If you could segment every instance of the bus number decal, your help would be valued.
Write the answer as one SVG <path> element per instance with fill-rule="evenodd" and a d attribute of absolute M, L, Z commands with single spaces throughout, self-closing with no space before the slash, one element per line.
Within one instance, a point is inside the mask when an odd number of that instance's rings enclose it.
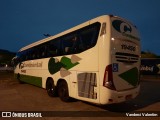
<path fill-rule="evenodd" d="M 21 73 L 26 73 L 26 70 L 21 70 Z"/>
<path fill-rule="evenodd" d="M 131 51 L 135 51 L 137 49 L 135 47 L 130 45 L 122 44 L 121 47 L 122 49 Z"/>

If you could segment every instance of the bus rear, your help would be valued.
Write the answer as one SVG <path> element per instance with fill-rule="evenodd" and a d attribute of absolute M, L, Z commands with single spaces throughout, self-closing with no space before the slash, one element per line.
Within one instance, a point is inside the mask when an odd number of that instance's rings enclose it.
<path fill-rule="evenodd" d="M 108 95 L 108 99 L 106 100 L 101 100 L 101 103 L 103 104 L 110 103 L 108 104 L 114 103 L 123 102 L 127 100 L 135 98 L 138 95 L 140 87 L 139 83 L 140 69 L 139 71 L 140 65 L 140 56 L 141 52 L 140 47 L 140 41 L 136 26 L 135 26 L 129 22 L 121 18 L 117 17 L 110 16 L 111 31 L 110 40 L 110 47 L 109 47 L 111 55 L 109 59 L 110 63 L 106 66 L 104 74 L 103 87 L 106 87 L 110 94 Z"/>

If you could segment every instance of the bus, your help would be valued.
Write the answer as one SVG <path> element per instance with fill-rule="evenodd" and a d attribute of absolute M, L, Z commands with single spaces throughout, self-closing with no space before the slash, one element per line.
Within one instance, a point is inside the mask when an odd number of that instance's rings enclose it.
<path fill-rule="evenodd" d="M 19 81 L 37 86 L 46 89 L 48 95 L 53 97 L 58 96 L 63 101 L 67 102 L 72 98 L 93 103 L 102 105 L 109 104 L 124 102 L 128 100 L 133 99 L 137 96 L 140 90 L 140 84 L 139 80 L 140 72 L 140 38 L 137 29 L 137 27 L 130 22 L 124 19 L 117 16 L 109 15 L 104 15 L 83 23 L 70 29 L 56 35 L 45 38 L 39 41 L 35 42 L 20 49 L 14 59 L 15 63 L 15 68 L 14 72 L 15 76 Z"/>
<path fill-rule="evenodd" d="M 141 58 L 141 68 L 140 66 L 141 75 L 157 75 L 157 77 L 160 73 L 160 58 Z"/>

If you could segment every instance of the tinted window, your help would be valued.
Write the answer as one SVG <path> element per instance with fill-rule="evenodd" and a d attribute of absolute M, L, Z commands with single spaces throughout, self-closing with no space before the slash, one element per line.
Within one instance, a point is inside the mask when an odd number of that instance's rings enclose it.
<path fill-rule="evenodd" d="M 62 55 L 75 54 L 82 52 L 95 46 L 96 44 L 99 33 L 100 27 L 100 23 L 96 22 L 98 23 L 95 23 L 80 29 L 68 34 L 64 35 L 60 37 L 49 41 L 39 45 L 26 50 L 18 53 L 17 56 L 18 57 L 17 59 L 19 62 L 27 60 L 39 59 L 42 58 L 53 57 Z"/>
<path fill-rule="evenodd" d="M 69 54 L 74 54 L 82 52 L 95 46 L 97 41 L 98 35 L 99 35 L 100 23 L 95 23 L 93 24 L 78 30 L 69 34 L 64 36 L 62 40 L 63 52 L 64 55 Z"/>
<path fill-rule="evenodd" d="M 63 37 L 62 40 L 62 50 L 64 55 L 67 54 L 71 54 L 76 53 L 76 46 L 78 39 L 77 35 L 74 33 L 70 33 L 72 34 L 69 34 Z"/>
<path fill-rule="evenodd" d="M 48 43 L 48 49 L 47 53 L 48 55 L 46 56 L 51 57 L 62 55 L 61 54 L 61 48 L 60 43 L 60 39 L 55 39 L 49 42 Z"/>
<path fill-rule="evenodd" d="M 80 31 L 80 42 L 79 46 L 80 44 L 79 48 L 83 50 L 81 51 L 86 50 L 95 46 L 96 44 L 99 33 L 100 25 L 99 24 L 95 24 L 95 25 L 92 26 L 92 25 L 88 27 L 83 30 Z"/>

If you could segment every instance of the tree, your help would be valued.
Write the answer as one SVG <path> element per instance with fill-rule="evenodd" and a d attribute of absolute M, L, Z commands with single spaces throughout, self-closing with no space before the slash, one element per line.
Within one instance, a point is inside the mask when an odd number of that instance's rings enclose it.
<path fill-rule="evenodd" d="M 0 49 L 0 64 L 6 64 L 10 65 L 11 63 L 12 58 L 15 56 L 15 53 L 5 50 Z"/>
<path fill-rule="evenodd" d="M 158 58 L 159 56 L 154 53 L 153 53 L 149 51 L 146 52 L 144 51 L 141 52 L 141 57 L 144 58 Z"/>

